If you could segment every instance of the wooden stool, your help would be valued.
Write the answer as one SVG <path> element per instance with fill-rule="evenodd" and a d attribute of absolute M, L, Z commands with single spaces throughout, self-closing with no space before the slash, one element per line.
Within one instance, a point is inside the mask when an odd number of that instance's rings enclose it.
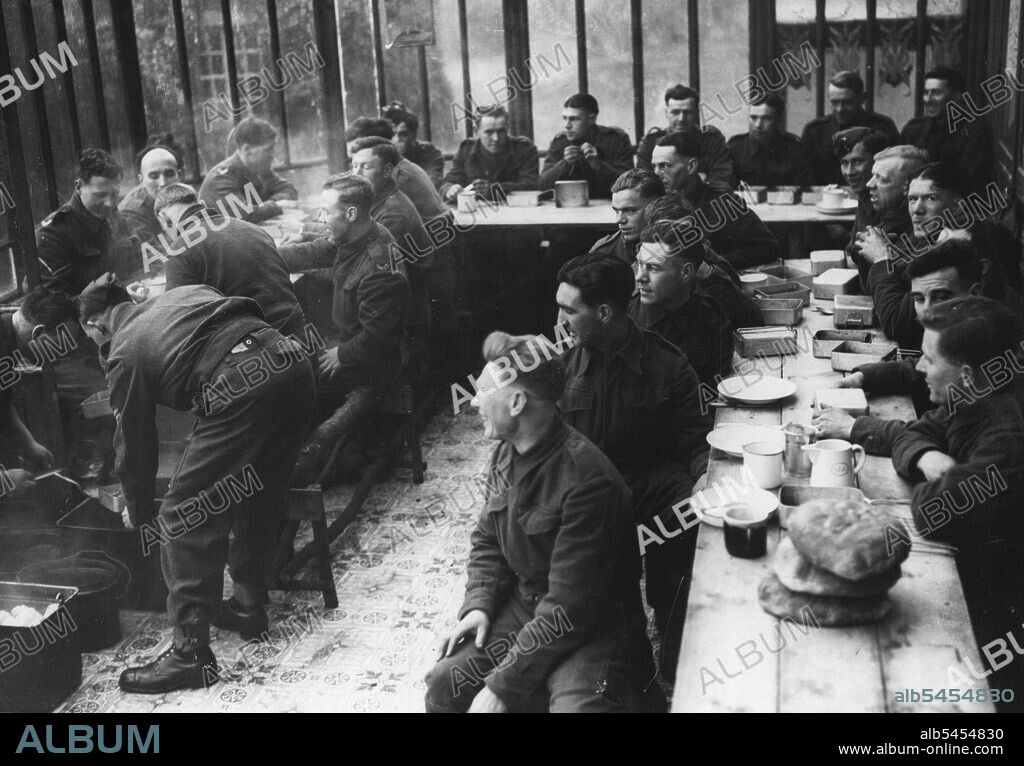
<path fill-rule="evenodd" d="M 319 484 L 306 487 L 290 489 L 286 518 L 272 566 L 272 574 L 267 587 L 274 590 L 293 591 L 321 591 L 326 609 L 338 608 L 338 599 L 332 570 L 322 488 Z M 298 578 L 294 575 L 306 560 L 294 558 L 292 547 L 302 521 L 308 521 L 312 527 L 314 539 L 312 544 L 316 563 L 317 579 Z"/>

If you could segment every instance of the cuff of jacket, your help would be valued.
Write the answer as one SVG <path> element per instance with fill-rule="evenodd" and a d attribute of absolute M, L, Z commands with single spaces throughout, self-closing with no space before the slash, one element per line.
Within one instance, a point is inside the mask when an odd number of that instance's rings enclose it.
<path fill-rule="evenodd" d="M 480 610 L 486 613 L 492 621 L 496 613 L 494 601 L 490 594 L 481 590 L 477 590 L 467 594 L 457 616 L 460 621 L 465 615 L 474 610 Z"/>
<path fill-rule="evenodd" d="M 874 416 L 857 416 L 854 421 L 850 435 L 850 442 L 863 446 L 867 454 L 887 456 L 891 454 L 891 446 L 883 437 L 885 433 L 883 425 L 886 421 Z"/>

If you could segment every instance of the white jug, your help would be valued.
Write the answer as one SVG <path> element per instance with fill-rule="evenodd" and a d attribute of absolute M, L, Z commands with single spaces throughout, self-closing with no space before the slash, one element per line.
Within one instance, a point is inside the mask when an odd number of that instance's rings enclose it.
<path fill-rule="evenodd" d="M 812 465 L 809 485 L 821 487 L 856 487 L 855 475 L 862 469 L 866 458 L 864 448 L 841 439 L 826 439 L 802 446 L 803 450 L 808 452 Z"/>

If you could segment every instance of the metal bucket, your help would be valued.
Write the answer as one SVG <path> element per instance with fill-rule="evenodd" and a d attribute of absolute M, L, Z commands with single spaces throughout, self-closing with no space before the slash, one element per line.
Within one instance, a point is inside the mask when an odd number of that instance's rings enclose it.
<path fill-rule="evenodd" d="M 557 181 L 555 184 L 555 199 L 556 207 L 585 207 L 589 205 L 589 195 L 588 182 L 584 180 L 571 180 L 567 181 Z"/>

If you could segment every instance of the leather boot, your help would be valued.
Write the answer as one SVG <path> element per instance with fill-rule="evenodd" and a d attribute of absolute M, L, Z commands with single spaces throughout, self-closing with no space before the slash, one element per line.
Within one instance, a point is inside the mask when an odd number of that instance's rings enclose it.
<path fill-rule="evenodd" d="M 119 686 L 124 692 L 148 694 L 160 694 L 182 689 L 197 689 L 209 687 L 219 680 L 219 669 L 216 659 L 208 646 L 198 646 L 193 649 L 180 649 L 171 648 L 146 665 L 127 669 L 120 675 Z"/>
<path fill-rule="evenodd" d="M 212 621 L 215 626 L 224 630 L 238 632 L 243 640 L 265 640 L 268 629 L 268 619 L 262 606 L 245 607 L 233 598 L 222 602 L 221 608 Z"/>

